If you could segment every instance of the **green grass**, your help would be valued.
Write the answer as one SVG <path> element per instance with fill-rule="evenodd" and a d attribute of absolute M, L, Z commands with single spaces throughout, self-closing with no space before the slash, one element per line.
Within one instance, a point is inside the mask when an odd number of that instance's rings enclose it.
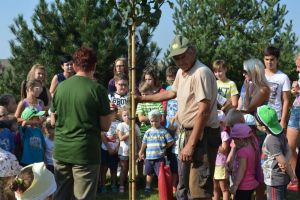
<path fill-rule="evenodd" d="M 144 177 L 140 183 L 137 179 L 137 182 L 136 187 L 140 188 L 137 191 L 137 200 L 159 200 L 158 190 L 157 185 L 157 178 L 154 178 L 152 184 L 152 191 L 149 195 L 145 195 L 144 191 L 145 181 L 146 177 Z M 106 193 L 98 193 L 97 198 L 97 200 L 128 200 L 129 198 L 128 187 L 126 187 L 125 193 L 118 193 L 120 192 L 115 193 L 111 192 L 109 184 L 108 187 L 108 192 Z M 296 192 L 294 192 L 288 191 L 287 198 L 287 200 L 300 200 L 300 194 Z M 110 178 L 109 176 L 107 182 L 110 182 Z"/>
<path fill-rule="evenodd" d="M 129 196 L 128 191 L 122 194 L 120 193 L 111 193 L 113 192 L 102 193 L 98 194 L 97 199 L 100 200 L 128 200 L 129 198 Z M 154 190 L 148 195 L 145 195 L 143 190 L 142 189 L 137 191 L 137 200 L 157 200 L 159 199 L 157 187 L 156 189 L 152 189 Z"/>
<path fill-rule="evenodd" d="M 106 192 L 108 193 L 102 193 L 98 194 L 97 199 L 100 200 L 128 200 L 129 198 L 128 192 L 122 193 L 124 194 L 118 193 Z M 137 191 L 137 200 L 157 200 L 159 199 L 158 192 L 157 188 L 154 188 L 152 192 L 148 195 L 147 196 L 145 195 L 143 190 L 141 189 Z M 288 190 L 287 200 L 298 200 L 300 199 L 300 195 L 298 193 L 294 192 L 289 192 Z"/>

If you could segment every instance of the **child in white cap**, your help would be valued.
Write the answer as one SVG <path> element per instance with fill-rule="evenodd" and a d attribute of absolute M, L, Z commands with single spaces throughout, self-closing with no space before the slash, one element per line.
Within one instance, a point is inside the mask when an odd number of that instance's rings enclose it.
<path fill-rule="evenodd" d="M 48 170 L 43 162 L 39 162 L 41 163 L 35 163 L 22 168 L 21 172 L 16 177 L 13 181 L 10 186 L 10 188 L 15 194 L 16 199 L 19 200 L 44 200 L 51 196 L 56 190 L 57 186 L 54 177 L 54 175 Z"/>

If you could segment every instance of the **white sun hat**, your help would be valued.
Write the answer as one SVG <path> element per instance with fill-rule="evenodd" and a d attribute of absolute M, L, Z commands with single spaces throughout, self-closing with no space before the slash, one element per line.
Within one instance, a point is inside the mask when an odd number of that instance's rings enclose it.
<path fill-rule="evenodd" d="M 22 169 L 21 171 L 27 168 L 32 167 L 34 178 L 31 184 L 31 185 L 24 193 L 20 194 L 15 192 L 15 196 L 17 200 L 43 200 L 45 199 L 56 191 L 57 186 L 54 177 L 54 175 L 48 170 L 43 162 L 39 162 L 41 163 L 35 163 L 27 166 L 23 168 Z"/>

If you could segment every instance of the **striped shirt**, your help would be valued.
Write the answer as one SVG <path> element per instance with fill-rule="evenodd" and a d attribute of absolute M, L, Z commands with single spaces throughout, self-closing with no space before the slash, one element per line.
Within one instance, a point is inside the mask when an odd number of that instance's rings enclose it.
<path fill-rule="evenodd" d="M 161 115 L 164 115 L 164 112 L 163 107 L 161 102 L 144 102 L 142 103 L 138 103 L 136 111 L 136 115 L 141 114 L 148 117 L 148 113 L 153 110 L 156 109 L 160 111 Z M 151 128 L 150 122 L 149 124 L 142 122 L 140 126 L 141 138 L 143 138 L 143 136 L 148 129 Z"/>
<path fill-rule="evenodd" d="M 156 129 L 156 128 L 151 127 L 151 128 L 147 130 L 143 138 L 142 143 L 145 144 L 146 144 L 146 159 L 148 160 L 152 160 L 161 158 L 164 156 L 166 148 L 165 148 L 167 143 L 172 142 L 173 140 L 172 136 L 163 128 Z"/>

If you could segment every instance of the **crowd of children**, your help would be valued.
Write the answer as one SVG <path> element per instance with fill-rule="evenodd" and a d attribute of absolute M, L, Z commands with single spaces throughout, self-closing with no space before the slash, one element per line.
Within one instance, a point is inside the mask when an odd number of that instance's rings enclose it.
<path fill-rule="evenodd" d="M 298 183 L 295 173 L 300 167 L 294 168 L 290 165 L 289 160 L 292 155 L 285 133 L 285 128 L 278 120 L 278 112 L 269 105 L 262 105 L 257 108 L 255 113 L 249 114 L 240 111 L 239 100 L 239 93 L 234 82 L 228 79 L 226 75 L 228 68 L 224 60 L 218 60 L 213 63 L 213 70 L 217 79 L 219 106 L 218 115 L 220 124 L 222 144 L 219 146 L 214 174 L 214 188 L 213 199 L 229 200 L 233 194 L 234 199 L 250 200 L 252 195 L 256 191 L 256 199 L 265 199 L 264 194 L 269 199 L 285 199 L 288 184 L 296 187 Z M 2 177 L 10 178 L 10 190 L 15 192 L 15 197 L 34 199 L 39 192 L 45 198 L 55 191 L 56 185 L 53 178 L 54 166 L 52 156 L 53 142 L 55 133 L 45 110 L 43 101 L 38 98 L 42 91 L 43 86 L 40 80 L 35 79 L 26 81 L 26 96 L 17 105 L 14 96 L 6 94 L 0 96 L 0 187 L 0 199 L 4 199 L 11 195 L 6 189 L 7 180 Z M 173 99 L 166 102 L 149 102 L 137 104 L 136 113 L 137 124 L 135 126 L 137 149 L 136 153 L 138 176 L 146 175 L 145 193 L 150 193 L 154 174 L 158 177 L 160 162 L 169 163 L 172 174 L 173 193 L 176 192 L 178 169 L 177 165 L 178 153 L 178 142 L 176 132 L 177 100 Z M 106 193 L 109 189 L 107 185 L 107 171 L 110 170 L 111 185 L 110 191 L 124 193 L 126 188 L 129 164 L 129 122 L 128 93 L 129 88 L 127 75 L 123 72 L 127 71 L 125 58 L 118 58 L 115 67 L 118 71 L 110 82 L 110 91 L 108 96 L 110 101 L 111 110 L 114 114 L 114 119 L 108 132 L 101 132 L 101 160 L 99 192 Z M 149 95 L 171 89 L 171 85 L 175 79 L 177 71 L 177 67 L 168 67 L 166 71 L 166 87 L 162 87 L 153 69 L 146 68 L 138 88 L 140 95 Z M 292 87 L 292 93 L 297 96 L 292 108 L 292 112 L 298 112 L 299 102 L 299 84 L 295 82 Z M 66 59 L 62 66 L 64 77 L 68 78 L 74 73 L 70 68 L 72 64 L 70 59 Z M 62 81 L 57 74 L 53 79 L 52 96 L 58 84 Z M 32 191 L 31 185 L 33 181 L 40 181 L 40 186 Z M 296 118 L 298 125 L 293 124 L 298 127 L 300 118 Z M 118 173 L 120 178 L 118 183 Z M 263 133 L 264 137 L 259 136 Z M 296 59 L 300 58 L 300 54 Z"/>

